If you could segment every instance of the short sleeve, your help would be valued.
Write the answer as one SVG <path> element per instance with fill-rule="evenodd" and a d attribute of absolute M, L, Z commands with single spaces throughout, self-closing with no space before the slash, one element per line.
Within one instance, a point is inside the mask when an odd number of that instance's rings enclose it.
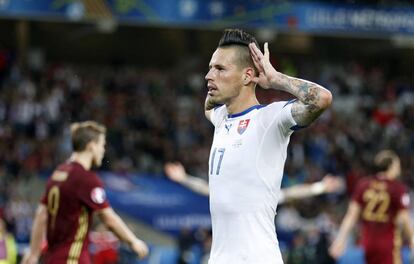
<path fill-rule="evenodd" d="M 40 199 L 40 203 L 46 206 L 48 205 L 48 198 L 47 200 L 48 192 L 48 185 L 50 180 L 48 178 L 47 184 L 46 182 L 45 190 L 44 190 Z"/>
<path fill-rule="evenodd" d="M 364 204 L 363 203 L 363 197 L 362 197 L 364 192 L 366 188 L 365 187 L 366 185 L 364 180 L 362 180 L 358 182 L 356 187 L 352 195 L 352 200 L 356 202 L 360 205 Z"/>
<path fill-rule="evenodd" d="M 47 198 L 46 193 L 47 192 L 43 193 L 42 197 L 41 195 L 40 203 L 46 205 L 47 207 Z"/>
<path fill-rule="evenodd" d="M 260 116 L 261 122 L 264 127 L 272 126 L 276 129 L 280 130 L 284 134 L 290 134 L 297 129 L 297 124 L 293 117 L 291 112 L 292 104 L 295 100 L 285 101 L 275 102 L 268 105 L 262 108 L 260 112 Z"/>
<path fill-rule="evenodd" d="M 225 105 L 221 105 L 223 106 L 219 106 L 213 109 L 210 116 L 211 123 L 216 127 L 223 119 L 224 121 L 225 116 L 227 115 L 227 111 Z"/>
<path fill-rule="evenodd" d="M 109 207 L 109 203 L 107 199 L 105 190 L 102 182 L 96 174 L 93 173 L 89 173 L 84 176 L 82 183 L 79 185 L 78 194 L 80 199 L 83 203 L 87 205 L 87 207 L 93 210 L 99 210 L 104 208 Z"/>

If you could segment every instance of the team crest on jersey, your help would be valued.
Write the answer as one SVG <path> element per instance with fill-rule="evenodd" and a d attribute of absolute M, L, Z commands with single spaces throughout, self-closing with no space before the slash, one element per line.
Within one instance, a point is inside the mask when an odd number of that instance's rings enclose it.
<path fill-rule="evenodd" d="M 242 120 L 240 121 L 238 126 L 237 131 L 239 134 L 243 134 L 248 127 L 250 120 L 251 119 L 245 119 L 247 120 Z"/>
<path fill-rule="evenodd" d="M 105 201 L 106 197 L 106 195 L 104 189 L 99 187 L 95 187 L 91 192 L 91 198 L 93 202 L 97 204 L 101 204 Z"/>

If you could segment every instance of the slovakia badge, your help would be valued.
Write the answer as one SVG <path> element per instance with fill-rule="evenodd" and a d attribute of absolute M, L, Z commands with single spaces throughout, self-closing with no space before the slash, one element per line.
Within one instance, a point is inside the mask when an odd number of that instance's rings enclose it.
<path fill-rule="evenodd" d="M 251 119 L 247 119 L 245 120 L 241 120 L 239 123 L 237 131 L 239 134 L 243 134 L 247 128 L 249 124 L 250 120 Z"/>

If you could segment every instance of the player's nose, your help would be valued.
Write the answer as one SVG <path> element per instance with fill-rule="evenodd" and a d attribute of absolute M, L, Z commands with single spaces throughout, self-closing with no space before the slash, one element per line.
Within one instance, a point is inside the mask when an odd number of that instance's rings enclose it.
<path fill-rule="evenodd" d="M 212 69 L 210 69 L 205 76 L 205 80 L 207 81 L 212 80 Z"/>

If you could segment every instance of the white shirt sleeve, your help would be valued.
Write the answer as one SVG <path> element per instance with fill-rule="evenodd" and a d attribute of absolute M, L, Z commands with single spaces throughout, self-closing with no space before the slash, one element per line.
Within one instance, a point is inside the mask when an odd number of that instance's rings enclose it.
<path fill-rule="evenodd" d="M 293 117 L 291 111 L 292 105 L 295 100 L 285 101 L 275 102 L 268 105 L 261 110 L 260 118 L 263 126 L 267 129 L 270 125 L 271 127 L 278 130 L 286 135 L 290 135 L 294 131 L 298 129 L 299 127 Z"/>

